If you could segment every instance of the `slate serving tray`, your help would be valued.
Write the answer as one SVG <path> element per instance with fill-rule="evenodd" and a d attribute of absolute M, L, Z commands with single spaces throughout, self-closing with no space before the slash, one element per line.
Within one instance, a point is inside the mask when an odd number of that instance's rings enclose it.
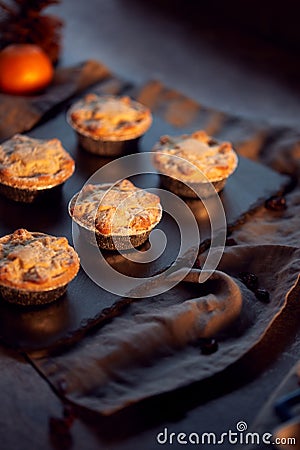
<path fill-rule="evenodd" d="M 110 293 L 97 286 L 81 269 L 77 277 L 69 286 L 67 293 L 56 303 L 37 309 L 25 309 L 0 302 L 0 336 L 4 344 L 27 351 L 52 349 L 59 345 L 67 344 L 81 338 L 88 329 L 118 312 L 118 308 L 126 304 L 126 300 Z M 76 161 L 76 172 L 67 182 L 59 195 L 47 202 L 32 204 L 19 204 L 0 197 L 0 236 L 10 233 L 19 228 L 26 228 L 31 231 L 39 231 L 59 236 L 66 236 L 72 244 L 72 226 L 67 209 L 68 202 L 94 172 L 111 160 L 91 155 L 78 147 L 75 134 L 64 119 L 68 103 L 60 113 L 27 134 L 39 138 L 58 137 Z M 281 191 L 289 184 L 289 179 L 258 163 L 240 157 L 238 168 L 229 180 L 220 196 L 225 210 L 228 227 L 233 227 L 241 221 L 253 210 L 262 204 L 265 199 Z M 168 245 L 163 254 L 157 261 L 143 265 L 143 272 L 137 263 L 124 264 L 122 257 L 116 259 L 115 267 L 135 276 L 152 275 L 166 269 L 176 259 L 178 230 L 174 221 L 165 215 L 159 226 L 168 236 L 172 236 L 172 245 Z M 152 127 L 141 140 L 138 151 L 149 151 L 162 134 L 180 134 L 197 129 L 195 121 L 184 121 L 179 125 L 162 119 L 160 113 L 153 108 L 154 120 Z M 202 242 L 209 238 L 210 230 L 209 220 L 201 202 L 191 204 L 200 228 Z M 97 91 L 112 93 L 132 93 L 132 87 L 113 78 L 97 86 Z M 159 177 L 155 175 L 144 175 L 137 178 L 136 183 L 141 187 L 159 187 Z M 180 284 L 174 290 L 174 295 L 189 296 L 186 286 Z M 139 99 L 148 89 L 147 85 L 140 90 L 134 90 Z"/>

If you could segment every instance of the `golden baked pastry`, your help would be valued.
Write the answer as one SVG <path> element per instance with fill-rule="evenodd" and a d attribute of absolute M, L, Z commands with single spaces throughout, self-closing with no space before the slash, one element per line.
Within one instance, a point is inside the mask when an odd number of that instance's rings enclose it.
<path fill-rule="evenodd" d="M 4 142 L 0 147 L 0 183 L 4 194 L 11 194 L 10 197 L 15 200 L 28 201 L 39 191 L 48 190 L 63 183 L 73 174 L 75 167 L 74 161 L 71 157 L 63 148 L 61 142 L 57 139 L 46 140 L 36 139 L 23 135 L 17 134 L 10 139 Z M 19 194 L 23 194 L 24 198 L 20 198 Z"/>
<path fill-rule="evenodd" d="M 103 155 L 115 155 L 124 150 L 126 143 L 137 139 L 147 131 L 152 122 L 152 116 L 150 110 L 142 104 L 131 99 L 127 96 L 122 97 L 108 96 L 101 96 L 94 94 L 88 94 L 85 98 L 75 103 L 68 112 L 67 118 L 70 124 L 78 134 L 80 144 L 87 150 L 93 153 L 97 153 Z"/>
<path fill-rule="evenodd" d="M 20 229 L 11 234 L 0 238 L 0 292 L 5 299 L 11 302 L 23 304 L 33 304 L 46 303 L 54 300 L 63 294 L 68 284 L 76 275 L 79 269 L 79 258 L 76 252 L 68 243 L 67 239 L 63 237 L 56 237 L 37 232 L 30 232 L 24 229 Z"/>
<path fill-rule="evenodd" d="M 127 247 L 129 240 L 124 239 L 122 244 L 122 237 L 129 237 L 131 240 L 131 245 L 135 247 L 142 244 L 148 237 L 150 232 L 160 221 L 162 214 L 162 210 L 159 197 L 142 189 L 136 187 L 128 180 L 124 180 L 114 185 L 108 184 L 86 185 L 79 194 L 76 194 L 70 202 L 69 210 L 70 214 L 74 221 L 86 229 L 96 233 L 101 238 L 99 242 L 101 247 L 112 250 L 116 249 L 114 239 L 119 240 L 123 250 Z"/>
<path fill-rule="evenodd" d="M 176 193 L 188 196 L 195 196 L 189 188 L 184 186 L 185 181 L 199 190 L 204 184 L 213 183 L 217 191 L 223 188 L 226 180 L 233 173 L 237 166 L 238 159 L 236 153 L 229 142 L 218 142 L 206 134 L 206 131 L 197 131 L 190 135 L 184 135 L 175 137 L 171 136 L 163 136 L 153 149 L 153 163 L 160 173 L 166 175 L 174 180 L 169 182 L 169 187 Z"/>
<path fill-rule="evenodd" d="M 93 94 L 89 94 L 82 100 L 73 105 L 70 114 L 73 124 L 81 132 L 100 137 L 106 140 L 121 140 L 130 139 L 144 133 L 152 121 L 149 109 L 137 102 L 132 100 L 128 97 L 100 96 Z"/>
<path fill-rule="evenodd" d="M 155 164 L 163 173 L 184 181 L 198 182 L 206 181 L 203 175 L 210 181 L 215 181 L 226 178 L 231 174 L 236 167 L 237 163 L 237 156 L 230 143 L 226 142 L 218 143 L 210 137 L 203 131 L 199 131 L 190 135 L 186 135 L 175 137 L 163 136 L 160 141 L 153 150 L 158 152 L 154 157 Z M 174 155 L 183 159 L 172 158 Z"/>

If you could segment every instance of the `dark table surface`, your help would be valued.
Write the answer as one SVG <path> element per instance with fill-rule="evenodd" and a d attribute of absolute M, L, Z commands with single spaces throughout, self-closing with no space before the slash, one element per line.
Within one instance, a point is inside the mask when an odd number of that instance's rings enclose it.
<path fill-rule="evenodd" d="M 140 2 L 133 0 L 92 0 L 88 2 L 65 0 L 61 6 L 53 8 L 65 21 L 64 47 L 61 64 L 69 64 L 90 58 L 99 59 L 117 73 L 134 82 L 141 82 L 156 78 L 188 95 L 203 104 L 245 116 L 259 118 L 278 124 L 296 125 L 300 114 L 299 89 L 297 82 L 298 57 L 290 52 L 261 41 L 254 37 L 222 28 L 204 25 L 180 12 L 151 7 L 151 2 Z M 63 404 L 47 383 L 23 356 L 0 346 L 0 426 L 1 448 L 9 450 L 67 448 L 88 450 L 101 449 L 127 450 L 160 448 L 155 436 L 167 426 L 170 431 L 188 433 L 234 429 L 237 422 L 242 420 L 250 424 L 271 393 L 300 356 L 298 323 L 296 315 L 287 310 L 277 324 L 277 334 L 269 333 L 260 346 L 235 365 L 207 382 L 190 386 L 174 393 L 162 396 L 123 411 L 111 418 L 102 418 L 83 411 L 76 411 L 77 416 L 68 439 L 50 436 L 49 417 L 63 417 Z M 286 314 L 289 318 L 289 336 L 286 338 L 285 321 Z M 268 348 L 273 348 L 268 359 Z"/>

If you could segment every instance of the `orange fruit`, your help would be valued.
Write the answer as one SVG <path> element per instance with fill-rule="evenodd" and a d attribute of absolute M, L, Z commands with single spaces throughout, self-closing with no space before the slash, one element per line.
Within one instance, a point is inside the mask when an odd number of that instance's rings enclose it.
<path fill-rule="evenodd" d="M 50 59 L 44 51 L 38 46 L 31 44 L 15 44 L 5 47 L 0 53 L 0 88 L 3 92 L 13 94 L 30 94 L 44 89 L 51 81 L 53 77 L 54 70 Z"/>

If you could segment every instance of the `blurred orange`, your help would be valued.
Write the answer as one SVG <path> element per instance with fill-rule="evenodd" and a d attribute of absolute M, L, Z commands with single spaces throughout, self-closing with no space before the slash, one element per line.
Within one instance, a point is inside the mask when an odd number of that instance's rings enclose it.
<path fill-rule="evenodd" d="M 38 46 L 30 44 L 14 44 L 6 47 L 0 53 L 0 88 L 3 92 L 13 94 L 30 94 L 44 89 L 52 80 L 54 71 L 51 61 L 45 52 Z"/>

